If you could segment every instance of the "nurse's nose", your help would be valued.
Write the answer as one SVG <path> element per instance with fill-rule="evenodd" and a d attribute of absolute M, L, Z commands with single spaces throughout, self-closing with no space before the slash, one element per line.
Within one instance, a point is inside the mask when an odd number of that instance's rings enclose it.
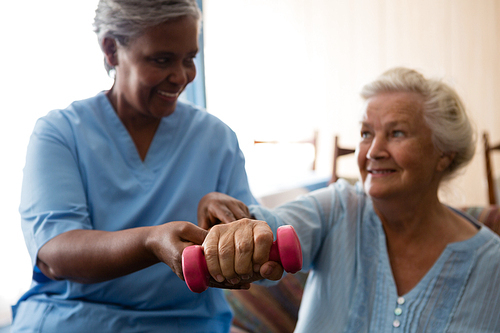
<path fill-rule="evenodd" d="M 167 77 L 168 81 L 172 83 L 177 85 L 182 86 L 186 85 L 188 82 L 188 70 L 182 65 L 184 64 L 178 64 L 172 68 L 171 71 Z"/>

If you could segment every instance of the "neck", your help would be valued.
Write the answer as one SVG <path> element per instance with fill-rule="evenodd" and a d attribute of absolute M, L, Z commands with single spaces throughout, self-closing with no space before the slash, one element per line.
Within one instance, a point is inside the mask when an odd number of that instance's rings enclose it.
<path fill-rule="evenodd" d="M 429 229 L 434 227 L 433 224 L 438 223 L 447 208 L 438 201 L 437 194 L 435 196 L 415 198 L 411 199 L 407 198 L 400 198 L 393 200 L 373 200 L 375 210 L 382 222 L 384 229 L 388 235 L 393 234 L 399 237 L 407 237 L 412 238 L 423 232 L 427 233 Z"/>
<path fill-rule="evenodd" d="M 425 198 L 421 197 L 417 200 L 401 199 L 396 202 L 390 202 L 386 200 L 374 200 L 374 209 L 382 222 L 388 245 L 393 244 L 398 244 L 406 247 L 412 244 L 419 246 L 439 243 L 443 245 L 453 242 L 461 241 L 472 237 L 478 230 L 468 221 L 454 212 L 439 201 L 436 191 L 436 194 Z"/>
<path fill-rule="evenodd" d="M 150 146 L 161 120 L 157 118 L 147 116 L 137 112 L 130 112 L 132 109 L 126 102 L 119 99 L 113 92 L 113 88 L 106 94 L 118 116 L 130 135 L 137 149 L 140 158 L 144 161 Z"/>

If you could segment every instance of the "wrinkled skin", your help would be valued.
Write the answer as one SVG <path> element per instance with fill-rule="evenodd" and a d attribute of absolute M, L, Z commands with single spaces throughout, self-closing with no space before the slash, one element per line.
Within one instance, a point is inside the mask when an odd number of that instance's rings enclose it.
<path fill-rule="evenodd" d="M 252 219 L 247 206 L 240 201 L 222 193 L 213 192 L 208 194 L 201 199 L 198 208 L 198 220 L 199 226 L 209 231 L 203 244 L 207 266 L 212 277 L 211 286 L 224 287 L 234 287 L 249 288 L 248 283 L 262 279 L 279 280 L 283 274 L 283 269 L 280 264 L 269 260 L 269 254 L 273 239 L 272 231 L 266 222 Z"/>

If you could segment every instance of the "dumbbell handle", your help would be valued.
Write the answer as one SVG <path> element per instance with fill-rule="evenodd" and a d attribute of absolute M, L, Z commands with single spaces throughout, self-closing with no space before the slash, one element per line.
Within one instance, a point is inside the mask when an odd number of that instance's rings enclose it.
<path fill-rule="evenodd" d="M 269 255 L 269 260 L 281 263 L 285 271 L 289 273 L 295 273 L 301 270 L 302 266 L 302 253 L 300 243 L 297 234 L 292 226 L 286 225 L 278 228 L 276 238 L 271 247 Z M 194 245 L 185 248 L 182 254 L 182 263 L 184 278 L 189 289 L 194 292 L 200 293 L 204 291 L 208 288 L 210 277 L 202 246 L 198 245 Z"/>

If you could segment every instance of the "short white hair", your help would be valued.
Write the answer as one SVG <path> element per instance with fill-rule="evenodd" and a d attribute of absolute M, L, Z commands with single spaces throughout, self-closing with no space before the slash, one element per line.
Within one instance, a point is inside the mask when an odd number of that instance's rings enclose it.
<path fill-rule="evenodd" d="M 474 156 L 476 147 L 476 132 L 460 98 L 455 90 L 441 80 L 427 79 L 417 71 L 401 67 L 396 67 L 385 72 L 372 82 L 362 88 L 361 95 L 365 100 L 381 93 L 388 92 L 416 92 L 424 97 L 424 118 L 432 133 L 432 140 L 436 148 L 443 153 L 455 153 L 454 157 L 444 174 L 443 179 L 449 179 L 456 175 L 457 171 L 468 164 Z"/>
<path fill-rule="evenodd" d="M 193 16 L 198 22 L 199 29 L 201 26 L 201 12 L 197 4 L 196 0 L 100 0 L 95 12 L 94 27 L 94 31 L 97 35 L 100 47 L 103 48 L 103 40 L 106 38 L 111 38 L 121 45 L 125 46 L 133 39 L 143 34 L 146 29 L 183 16 Z M 114 68 L 104 60 L 105 69 L 108 73 Z"/>

